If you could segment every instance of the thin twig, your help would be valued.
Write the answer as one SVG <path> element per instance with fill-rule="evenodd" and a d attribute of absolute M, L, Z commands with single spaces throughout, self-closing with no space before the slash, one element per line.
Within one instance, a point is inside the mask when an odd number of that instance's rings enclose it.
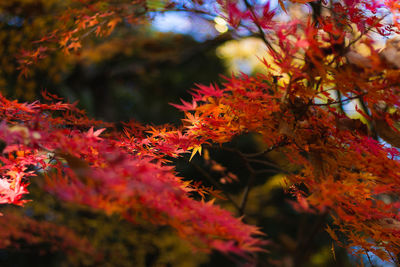
<path fill-rule="evenodd" d="M 345 102 L 352 101 L 350 100 L 360 99 L 358 98 L 362 95 L 358 95 L 353 97 L 348 97 L 347 99 L 335 101 L 326 103 L 321 103 L 317 104 L 315 103 L 310 105 L 315 106 L 328 106 L 334 104 L 343 104 Z"/>
<path fill-rule="evenodd" d="M 246 186 L 243 192 L 242 199 L 239 206 L 240 210 L 239 209 L 240 215 L 244 215 L 250 192 L 250 191 L 253 186 L 256 175 L 261 173 L 254 170 L 254 169 L 250 164 L 250 162 L 259 163 L 266 165 L 267 165 L 276 169 L 281 172 L 288 173 L 288 172 L 283 170 L 278 166 L 272 163 L 265 161 L 249 158 L 246 157 L 246 155 L 239 151 L 239 150 L 227 147 L 222 147 L 222 149 L 231 152 L 235 153 L 238 155 L 245 165 L 249 173 L 249 178 Z M 272 147 L 274 148 L 274 149 L 284 144 L 286 142 L 282 142 Z"/>
<path fill-rule="evenodd" d="M 366 249 L 364 249 L 365 253 L 367 257 L 371 267 L 374 267 L 374 264 L 373 264 L 371 259 L 368 253 L 370 252 Z"/>
<path fill-rule="evenodd" d="M 257 175 L 267 173 L 273 173 L 278 174 L 282 173 L 281 171 L 277 170 L 268 169 L 264 169 L 264 170 L 257 171 L 255 172 Z"/>
<path fill-rule="evenodd" d="M 99 28 L 101 28 L 107 21 L 105 20 L 101 22 L 96 26 L 86 32 L 87 33 L 82 34 L 80 38 L 81 40 L 86 38 L 87 37 Z"/>
<path fill-rule="evenodd" d="M 339 104 L 339 108 L 342 114 L 346 114 L 346 113 L 343 106 L 342 95 L 340 91 L 341 90 L 336 90 L 337 95 Z"/>
<path fill-rule="evenodd" d="M 222 193 L 226 198 L 235 208 L 238 212 L 240 215 L 242 211 L 240 207 L 232 198 L 208 173 L 202 168 L 196 164 L 192 162 L 190 162 L 204 177 L 207 181 L 208 181 L 219 190 L 222 192 Z"/>
<path fill-rule="evenodd" d="M 371 118 L 372 118 L 372 116 L 367 106 L 362 97 L 363 96 L 359 96 L 358 99 L 358 100 L 360 103 L 361 108 L 364 113 Z M 370 129 L 371 133 L 372 136 L 371 136 L 374 140 L 378 140 L 378 135 L 377 131 L 373 122 L 369 122 Z"/>
<path fill-rule="evenodd" d="M 289 174 L 289 172 L 282 169 L 277 165 L 268 161 L 261 160 L 255 159 L 248 159 L 249 162 L 256 163 L 268 166 L 273 168 L 283 173 L 288 174 Z"/>
<path fill-rule="evenodd" d="M 256 174 L 256 172 L 250 164 L 248 159 L 241 152 L 236 149 L 234 149 L 226 147 L 222 147 L 223 150 L 229 151 L 237 154 L 243 162 L 245 165 L 249 173 L 249 178 L 247 182 L 247 184 L 243 192 L 242 198 L 239 207 L 240 208 L 239 213 L 241 216 L 244 215 L 245 209 L 250 191 L 253 185 Z"/>
<path fill-rule="evenodd" d="M 243 193 L 242 199 L 240 205 L 240 216 L 244 215 L 245 211 L 245 209 L 249 195 L 252 186 L 253 186 L 255 175 L 255 173 L 250 173 L 249 179 L 247 184 Z"/>
<path fill-rule="evenodd" d="M 271 167 L 272 168 L 278 173 L 281 173 L 290 174 L 292 173 L 285 170 L 284 170 L 277 165 L 271 162 L 257 159 L 251 158 L 252 157 L 249 158 L 243 153 L 235 149 L 230 148 L 226 147 L 222 147 L 222 149 L 231 152 L 236 153 L 242 160 L 246 166 L 246 168 L 250 171 L 248 172 L 253 172 L 257 173 L 258 172 L 254 170 L 249 163 L 255 163 L 260 164 Z M 264 170 L 261 172 L 265 172 Z"/>
<path fill-rule="evenodd" d="M 253 7 L 248 1 L 249 0 L 244 0 L 245 5 L 252 15 L 253 19 L 253 21 L 255 24 L 259 32 L 259 34 L 264 43 L 265 43 L 271 52 L 276 55 L 277 54 L 276 50 L 272 47 L 271 43 L 266 39 L 264 30 L 262 28 L 260 25 L 260 22 L 259 22 L 256 14 Z"/>
<path fill-rule="evenodd" d="M 278 148 L 289 144 L 287 140 L 288 139 L 283 139 L 282 141 L 277 143 L 270 147 L 260 152 L 249 154 L 242 153 L 245 157 L 250 158 L 262 156 Z"/>
<path fill-rule="evenodd" d="M 242 216 L 245 214 L 245 210 L 247 203 L 250 191 L 254 183 L 255 175 L 255 173 L 250 173 L 249 179 L 247 184 L 244 190 L 240 204 L 240 216 Z"/>

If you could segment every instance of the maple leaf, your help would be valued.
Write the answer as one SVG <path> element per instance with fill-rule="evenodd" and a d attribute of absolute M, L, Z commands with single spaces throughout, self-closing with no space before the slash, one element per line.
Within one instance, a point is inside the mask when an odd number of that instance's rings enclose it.
<path fill-rule="evenodd" d="M 219 88 L 218 85 L 212 85 L 206 86 L 198 84 L 195 85 L 199 88 L 198 89 L 194 89 L 192 94 L 194 97 L 193 101 L 206 100 L 208 96 L 209 97 L 222 97 L 224 92 L 224 90 Z"/>
<path fill-rule="evenodd" d="M 200 153 L 198 154 L 201 155 L 202 149 L 201 145 L 198 145 L 194 147 L 193 146 L 192 151 L 189 161 L 191 161 L 193 157 L 196 153 Z"/>
<path fill-rule="evenodd" d="M 28 193 L 27 186 L 27 184 L 19 184 L 18 186 L 14 186 L 14 188 L 12 188 L 12 184 L 2 177 L 0 180 L 0 203 L 2 204 L 11 203 L 9 204 L 22 205 L 29 201 L 27 200 L 23 200 L 24 195 Z"/>
<path fill-rule="evenodd" d="M 88 131 L 86 135 L 89 138 L 94 138 L 96 140 L 102 140 L 100 139 L 102 138 L 98 137 L 102 132 L 106 130 L 105 128 L 104 128 L 94 131 L 94 129 L 92 126 Z"/>
<path fill-rule="evenodd" d="M 82 47 L 80 42 L 72 42 L 66 46 L 68 50 L 74 50 L 75 52 L 79 50 Z"/>
<path fill-rule="evenodd" d="M 177 108 L 182 111 L 191 111 L 196 109 L 197 107 L 197 102 L 193 100 L 192 99 L 192 103 L 187 102 L 181 99 L 181 101 L 183 105 L 181 105 L 170 103 L 170 105 L 175 106 L 173 107 Z"/>
<path fill-rule="evenodd" d="M 196 126 L 200 125 L 202 121 L 200 115 L 198 113 L 192 114 L 188 112 L 186 112 L 185 115 L 187 118 L 188 119 L 183 119 L 183 121 L 188 122 L 190 128 L 196 127 Z"/>

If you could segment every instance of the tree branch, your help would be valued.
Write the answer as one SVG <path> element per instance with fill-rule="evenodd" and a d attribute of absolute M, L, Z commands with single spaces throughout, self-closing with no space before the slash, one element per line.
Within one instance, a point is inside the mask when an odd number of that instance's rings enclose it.
<path fill-rule="evenodd" d="M 195 169 L 201 173 L 207 181 L 208 181 L 219 190 L 222 192 L 222 193 L 226 198 L 235 208 L 238 212 L 240 215 L 242 210 L 240 207 L 232 198 L 210 175 L 202 168 L 196 164 L 192 162 L 190 162 L 191 165 L 195 167 Z"/>

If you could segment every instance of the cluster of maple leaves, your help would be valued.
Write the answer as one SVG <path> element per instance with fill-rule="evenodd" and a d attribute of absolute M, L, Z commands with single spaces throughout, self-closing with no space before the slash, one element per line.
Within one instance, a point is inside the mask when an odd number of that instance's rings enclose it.
<path fill-rule="evenodd" d="M 27 193 L 28 179 L 40 173 L 47 177 L 47 189 L 65 200 L 82 204 L 111 213 L 117 213 L 134 222 L 138 215 L 158 224 L 168 224 L 176 228 L 182 237 L 190 238 L 194 245 L 207 251 L 211 248 L 237 252 L 258 250 L 261 241 L 251 236 L 258 233 L 257 227 L 246 225 L 227 212 L 209 202 L 195 200 L 190 197 L 191 191 L 202 192 L 204 191 L 177 177 L 172 167 L 165 165 L 164 155 L 175 156 L 186 151 L 191 143 L 190 138 L 177 132 L 154 133 L 148 138 L 133 137 L 128 133 L 118 133 L 110 129 L 104 133 L 104 138 L 99 136 L 105 129 L 93 130 L 93 125 L 103 124 L 85 117 L 82 111 L 76 109 L 74 105 L 61 103 L 47 104 L 34 103 L 30 104 L 23 104 L 1 97 L 1 115 L 4 120 L 1 129 L 1 139 L 3 143 L 2 160 L 1 203 L 22 205 L 27 201 L 22 197 Z"/>
<path fill-rule="evenodd" d="M 299 211 L 331 215 L 334 224 L 325 228 L 333 239 L 344 246 L 359 249 L 361 253 L 373 252 L 382 259 L 395 261 L 400 252 L 400 223 L 399 208 L 400 178 L 399 145 L 400 133 L 396 124 L 400 115 L 398 108 L 400 103 L 399 88 L 400 70 L 374 48 L 372 32 L 386 37 L 399 32 L 398 17 L 400 6 L 396 1 L 361 0 L 323 1 L 291 0 L 296 3 L 319 5 L 320 14 L 311 13 L 305 21 L 292 20 L 284 24 L 274 18 L 278 9 L 272 10 L 269 2 L 255 5 L 250 1 L 218 0 L 220 13 L 235 29 L 244 26 L 263 39 L 273 60 L 264 62 L 269 74 L 228 78 L 222 86 L 200 86 L 192 91 L 193 101 L 174 105 L 186 113 L 182 128 L 145 127 L 127 124 L 122 132 L 111 124 L 89 119 L 72 104 L 59 103 L 57 97 L 43 93 L 50 104 L 36 102 L 29 104 L 15 102 L 0 96 L 0 139 L 2 143 L 1 160 L 0 203 L 24 205 L 30 178 L 41 173 L 47 177 L 47 189 L 63 199 L 86 205 L 112 213 L 119 213 L 132 222 L 139 216 L 157 224 L 167 224 L 175 228 L 182 237 L 189 239 L 195 247 L 206 250 L 213 249 L 241 254 L 261 251 L 265 241 L 255 236 L 261 234 L 257 228 L 246 224 L 211 202 L 195 200 L 194 195 L 206 195 L 209 190 L 182 180 L 169 164 L 168 157 L 178 157 L 188 152 L 195 156 L 205 144 L 229 142 L 234 137 L 244 133 L 258 133 L 268 148 L 281 151 L 297 168 L 284 172 L 291 185 L 290 191 L 298 200 L 294 205 Z M 141 23 L 148 9 L 145 1 L 113 3 L 106 1 L 80 1 L 78 7 L 68 10 L 64 18 L 74 22 L 64 29 L 51 33 L 38 42 L 37 51 L 25 52 L 20 60 L 22 72 L 56 42 L 65 52 L 80 48 L 82 39 L 91 32 L 107 35 L 119 22 Z M 166 3 L 165 9 L 206 10 L 204 1 L 188 1 L 184 4 L 177 2 Z M 342 107 L 349 102 L 356 102 L 356 110 L 363 120 L 350 118 Z M 359 43 L 368 48 L 368 55 L 354 55 L 354 48 Z M 286 13 L 285 2 L 280 0 L 280 9 Z M 338 239 L 338 232 L 346 239 Z"/>

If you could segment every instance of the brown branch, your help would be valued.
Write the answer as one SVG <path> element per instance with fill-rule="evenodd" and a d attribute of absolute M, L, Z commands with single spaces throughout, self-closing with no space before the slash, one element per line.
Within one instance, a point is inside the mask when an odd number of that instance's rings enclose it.
<path fill-rule="evenodd" d="M 249 178 L 246 186 L 243 193 L 241 201 L 239 207 L 239 212 L 240 216 L 244 215 L 245 209 L 250 191 L 253 185 L 256 174 L 256 172 L 250 164 L 248 160 L 244 155 L 243 153 L 236 149 L 226 147 L 222 147 L 222 149 L 231 152 L 236 153 L 243 162 L 245 165 L 249 173 Z"/>
<path fill-rule="evenodd" d="M 287 140 L 288 139 L 283 139 L 282 141 L 260 152 L 249 154 L 242 153 L 245 157 L 250 158 L 262 156 L 278 148 L 289 144 Z"/>
<path fill-rule="evenodd" d="M 361 96 L 359 96 L 359 99 L 358 99 L 360 103 L 362 111 L 366 114 L 371 118 L 372 118 L 372 116 L 366 104 Z M 376 128 L 373 122 L 369 121 L 370 130 L 371 136 L 374 140 L 378 140 L 378 133 Z"/>
<path fill-rule="evenodd" d="M 330 102 L 326 103 L 322 103 L 316 104 L 317 103 L 311 104 L 309 105 L 316 106 L 328 106 L 334 104 L 338 104 L 343 105 L 344 102 L 347 102 L 353 100 L 361 98 L 359 97 L 364 95 L 366 94 L 364 94 L 362 95 L 358 95 L 353 97 L 349 97 L 346 99 L 342 100 L 340 99 L 337 101 Z"/>
<path fill-rule="evenodd" d="M 268 166 L 273 168 L 277 170 L 282 173 L 289 174 L 291 173 L 282 169 L 277 165 L 271 162 L 262 160 L 254 159 L 248 159 L 249 163 L 250 162 L 256 163 Z"/>
<path fill-rule="evenodd" d="M 240 216 L 244 215 L 245 211 L 245 209 L 248 199 L 251 188 L 253 185 L 255 177 L 255 171 L 254 173 L 250 173 L 249 179 L 242 196 L 242 199 L 240 205 Z"/>
<path fill-rule="evenodd" d="M 246 155 L 239 151 L 239 150 L 227 147 L 222 147 L 222 149 L 231 152 L 235 153 L 238 155 L 245 165 L 249 173 L 249 178 L 246 186 L 243 192 L 242 199 L 239 206 L 240 210 L 239 209 L 240 215 L 244 215 L 246 206 L 247 204 L 250 191 L 253 186 L 256 175 L 261 173 L 254 170 L 254 169 L 250 164 L 250 162 L 259 163 L 272 167 L 283 173 L 288 173 L 280 168 L 280 167 L 272 163 L 265 161 L 255 159 L 247 158 Z M 265 150 L 269 152 L 276 148 L 287 144 L 287 141 L 283 141 Z M 264 152 L 263 154 L 267 152 L 263 151 Z M 252 158 L 254 155 L 253 153 Z"/>
<path fill-rule="evenodd" d="M 373 264 L 371 259 L 368 253 L 370 252 L 366 249 L 364 249 L 365 253 L 365 255 L 366 255 L 371 267 L 372 267 L 376 266 Z"/>
<path fill-rule="evenodd" d="M 246 159 L 242 153 L 238 151 L 239 153 L 239 155 L 243 161 L 246 167 L 249 172 L 249 178 L 247 184 L 243 193 L 242 199 L 240 205 L 240 214 L 241 216 L 244 215 L 245 211 L 245 209 L 248 199 L 250 191 L 254 183 L 255 178 L 256 174 L 255 170 L 253 168 L 250 164 L 248 160 Z"/>
<path fill-rule="evenodd" d="M 342 95 L 340 91 L 341 90 L 336 90 L 337 95 L 339 104 L 339 108 L 342 114 L 346 114 L 343 106 Z"/>

